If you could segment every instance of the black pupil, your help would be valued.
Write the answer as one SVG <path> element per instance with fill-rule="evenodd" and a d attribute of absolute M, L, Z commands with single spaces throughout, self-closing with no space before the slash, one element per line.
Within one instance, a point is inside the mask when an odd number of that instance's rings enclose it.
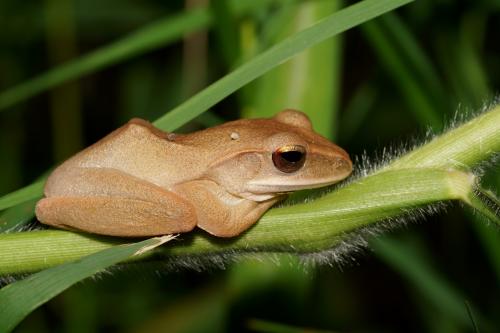
<path fill-rule="evenodd" d="M 286 151 L 288 152 L 283 152 L 281 153 L 281 157 L 288 162 L 292 163 L 296 163 L 300 161 L 302 159 L 303 153 L 298 151 Z"/>

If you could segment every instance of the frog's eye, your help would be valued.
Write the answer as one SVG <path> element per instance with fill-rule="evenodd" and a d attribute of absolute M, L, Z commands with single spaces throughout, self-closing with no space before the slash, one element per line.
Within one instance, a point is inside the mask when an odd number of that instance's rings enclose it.
<path fill-rule="evenodd" d="M 273 162 L 276 168 L 281 171 L 287 173 L 291 173 L 296 171 L 300 169 L 304 164 L 306 156 L 306 151 L 305 147 L 298 145 L 291 145 L 289 146 L 284 146 L 279 148 L 273 152 L 272 157 Z"/>

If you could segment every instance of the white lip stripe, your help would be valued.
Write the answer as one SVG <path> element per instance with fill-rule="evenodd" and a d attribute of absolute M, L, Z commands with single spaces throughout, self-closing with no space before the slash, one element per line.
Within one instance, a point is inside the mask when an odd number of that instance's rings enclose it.
<path fill-rule="evenodd" d="M 330 179 L 326 180 L 322 180 L 314 182 L 306 182 L 308 181 L 300 182 L 296 182 L 292 184 L 286 184 L 280 183 L 275 180 L 267 182 L 262 180 L 258 182 L 248 182 L 248 188 L 252 190 L 256 190 L 256 191 L 269 189 L 271 187 L 273 188 L 272 192 L 286 191 L 285 192 L 302 189 L 320 187 L 336 183 L 344 177 L 340 177 L 338 178 Z"/>

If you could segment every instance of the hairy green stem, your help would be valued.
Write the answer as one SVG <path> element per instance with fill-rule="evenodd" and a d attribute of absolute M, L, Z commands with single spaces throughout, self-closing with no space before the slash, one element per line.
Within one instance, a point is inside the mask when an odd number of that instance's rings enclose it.
<path fill-rule="evenodd" d="M 328 249 L 333 247 L 343 240 L 346 233 L 380 220 L 396 216 L 405 210 L 443 200 L 458 199 L 465 197 L 472 191 L 474 177 L 466 173 L 436 169 L 403 169 L 380 173 L 363 179 L 311 202 L 271 210 L 250 231 L 235 239 L 217 239 L 200 232 L 179 237 L 185 241 L 162 249 L 162 255 L 189 255 L 233 251 L 288 251 L 296 253 L 314 252 Z M 0 255 L 0 273 L 22 271 L 24 267 L 29 270 L 37 270 L 78 258 L 124 241 L 113 238 L 98 237 L 62 231 L 40 231 L 36 232 L 7 234 L 0 236 L 0 253 L 9 255 Z M 24 247 L 23 251 L 14 251 L 21 243 Z"/>
<path fill-rule="evenodd" d="M 467 169 L 472 167 L 482 161 L 490 159 L 493 155 L 500 153 L 500 106 L 498 105 L 493 109 L 458 127 L 445 133 L 438 138 L 396 160 L 389 167 L 389 169 L 419 167 L 431 167 L 446 168 Z"/>
<path fill-rule="evenodd" d="M 201 232 L 182 235 L 181 240 L 155 251 L 160 255 L 173 256 L 221 254 L 237 251 L 288 251 L 296 253 L 315 252 L 330 249 L 345 239 L 345 235 L 362 227 L 374 225 L 378 221 L 391 219 L 413 209 L 444 200 L 460 200 L 473 206 L 476 199 L 476 183 L 474 175 L 466 171 L 458 171 L 457 166 L 468 168 L 497 154 L 500 150 L 500 106 L 497 107 L 448 132 L 402 157 L 371 175 L 359 179 L 314 201 L 270 210 L 252 229 L 236 239 L 218 239 Z M 123 239 L 99 237 L 63 231 L 52 231 L 6 234 L 0 235 L 0 273 L 16 273 L 38 270 L 72 260 L 123 242 Z M 487 204 L 477 210 L 490 209 Z M 488 203 L 495 202 L 492 198 Z"/>

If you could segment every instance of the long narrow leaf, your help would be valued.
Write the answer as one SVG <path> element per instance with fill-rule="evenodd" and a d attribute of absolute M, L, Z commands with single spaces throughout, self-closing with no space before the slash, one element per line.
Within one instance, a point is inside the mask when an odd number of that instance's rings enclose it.
<path fill-rule="evenodd" d="M 27 201 L 41 197 L 42 193 L 43 185 L 44 187 L 45 180 L 41 180 L 30 185 L 11 193 L 7 194 L 0 198 L 0 210 L 2 210 Z"/>
<path fill-rule="evenodd" d="M 152 238 L 141 242 L 125 245 L 119 245 L 85 257 L 80 260 L 51 268 L 35 274 L 23 280 L 16 282 L 5 287 L 0 290 L 0 332 L 9 332 L 33 310 L 79 281 L 95 274 L 112 265 L 150 250 L 172 239 L 174 236 L 166 236 L 158 238 Z"/>
<path fill-rule="evenodd" d="M 453 287 L 434 269 L 419 255 L 417 251 L 408 244 L 396 239 L 386 237 L 381 241 L 377 239 L 373 239 L 371 243 L 380 258 L 397 270 L 419 290 L 419 294 L 431 298 L 430 301 L 441 311 L 451 318 L 458 324 L 463 327 L 468 327 L 470 324 L 464 302 L 467 298 Z"/>
<path fill-rule="evenodd" d="M 340 88 L 341 48 L 341 36 L 336 36 L 306 50 L 285 63 L 270 71 L 255 81 L 252 86 L 255 90 L 252 101 L 243 109 L 244 117 L 253 118 L 270 117 L 283 108 L 291 108 L 304 111 L 312 121 L 315 131 L 328 138 L 334 138 L 337 113 L 339 104 Z M 341 1 L 337 0 L 330 1 L 305 2 L 295 7 L 293 11 L 288 11 L 285 22 L 280 27 L 279 36 L 287 36 L 302 30 L 318 21 L 322 18 L 337 11 L 341 6 Z M 273 20 L 268 24 L 274 24 Z"/>
<path fill-rule="evenodd" d="M 20 228 L 28 223 L 35 216 L 34 211 L 36 203 L 39 199 L 33 199 L 18 205 L 11 207 L 0 214 L 0 233 L 15 230 Z"/>
<path fill-rule="evenodd" d="M 413 112 L 417 120 L 429 125 L 436 130 L 442 129 L 443 124 L 440 115 L 440 111 L 412 73 L 410 67 L 404 58 L 399 55 L 395 47 L 390 41 L 382 26 L 379 22 L 373 21 L 365 25 L 363 29 L 374 49 L 376 51 L 381 62 L 386 68 L 396 82 L 396 87 L 400 89 L 403 96 L 407 99 L 407 103 L 409 107 Z"/>
<path fill-rule="evenodd" d="M 21 101 L 65 82 L 99 70 L 166 45 L 171 42 L 180 39 L 187 33 L 209 26 L 213 20 L 207 9 L 197 9 L 155 22 L 121 39 L 74 60 L 50 70 L 36 77 L 0 93 L 0 111 Z M 270 0 L 262 1 L 236 1 L 233 6 L 235 12 L 239 15 L 250 12 L 252 9 L 261 7 L 270 3 Z"/>
<path fill-rule="evenodd" d="M 335 13 L 322 20 L 311 27 L 289 37 L 222 78 L 156 121 L 155 125 L 167 131 L 172 131 L 200 114 L 243 86 L 258 77 L 304 50 L 324 40 L 403 5 L 414 0 L 365 0 Z"/>

